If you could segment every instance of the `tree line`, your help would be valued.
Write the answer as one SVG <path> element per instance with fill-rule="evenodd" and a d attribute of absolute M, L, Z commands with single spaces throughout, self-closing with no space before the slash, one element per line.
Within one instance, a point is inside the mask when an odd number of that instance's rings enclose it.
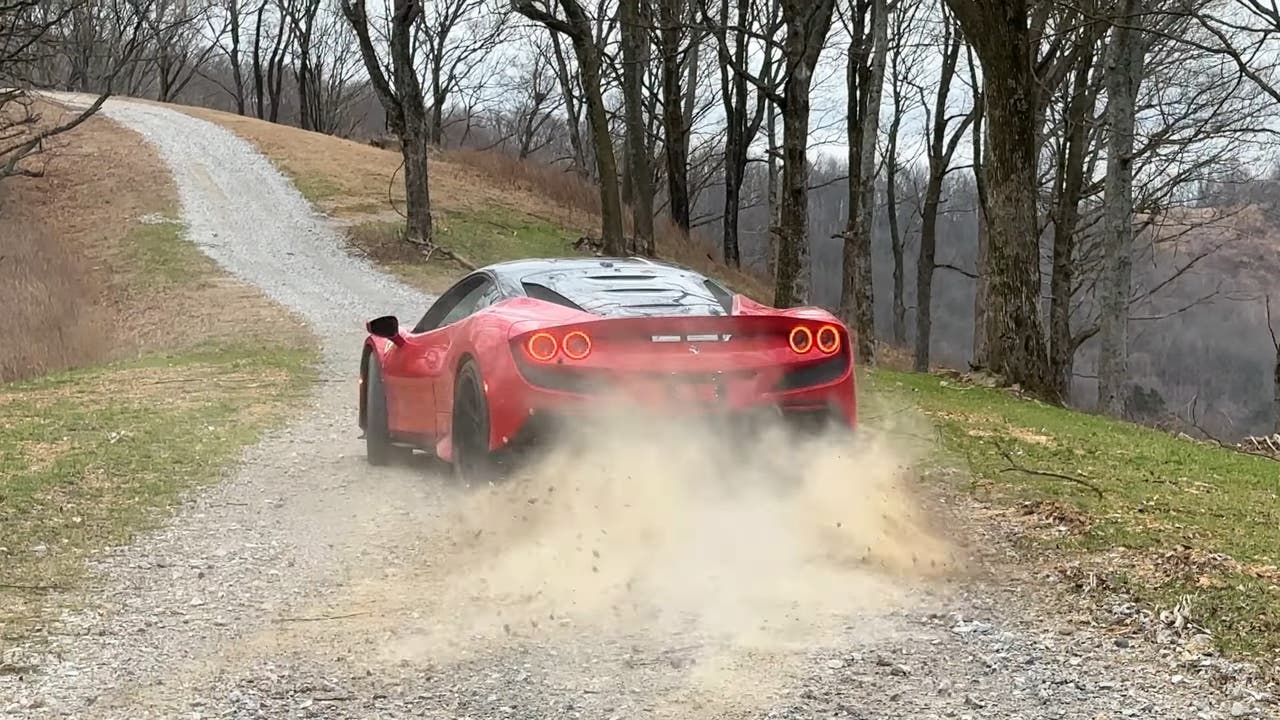
<path fill-rule="evenodd" d="M 935 321 L 956 311 L 934 297 L 939 285 L 963 280 L 971 286 L 969 363 L 1040 397 L 1133 416 L 1134 340 L 1154 322 L 1175 323 L 1205 304 L 1229 299 L 1257 317 L 1266 300 L 1214 275 L 1236 213 L 1260 203 L 1225 197 L 1221 189 L 1259 180 L 1269 170 L 1280 90 L 1272 63 L 1280 14 L 1261 0 L 1086 0 L 1043 4 L 1015 0 L 31 0 L 0 0 L 0 103 L 11 126 L 34 127 L 27 87 L 46 87 L 198 101 L 262 119 L 347 136 L 384 130 L 397 137 L 404 161 L 409 241 L 434 249 L 427 148 L 448 145 L 498 150 L 559 166 L 595 184 L 601 210 L 600 240 L 609 254 L 654 253 L 656 218 L 712 244 L 723 263 L 768 273 L 777 305 L 826 303 L 855 328 L 860 361 L 872 364 L 885 346 L 905 347 L 920 371 L 934 362 Z M 25 132 L 21 145 L 0 145 L 0 176 L 28 172 L 41 143 Z M 1090 401 L 1079 398 L 1082 356 L 1094 366 Z M 1270 339 L 1273 325 L 1259 324 L 1254 335 Z M 1280 426 L 1280 396 L 1271 413 Z"/>

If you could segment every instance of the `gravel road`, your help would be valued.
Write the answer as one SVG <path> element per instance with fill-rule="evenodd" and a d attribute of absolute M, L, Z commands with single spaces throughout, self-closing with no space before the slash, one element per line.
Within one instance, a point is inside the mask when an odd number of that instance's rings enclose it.
<path fill-rule="evenodd" d="M 774 506 L 755 494 L 711 501 L 717 474 L 730 467 L 743 478 L 769 472 L 768 456 L 706 460 L 662 446 L 666 464 L 615 447 L 626 472 L 571 457 L 547 460 L 525 483 L 469 494 L 452 487 L 426 462 L 376 470 L 366 466 L 351 414 L 361 321 L 390 310 L 407 319 L 421 313 L 429 300 L 343 251 L 340 237 L 251 145 L 217 126 L 161 107 L 112 100 L 103 110 L 153 143 L 175 175 L 191 238 L 230 273 L 256 285 L 300 316 L 326 341 L 322 380 L 302 419 L 252 448 L 226 482 L 189 498 L 164 529 L 95 558 L 91 585 L 62 599 L 68 608 L 35 643 L 0 649 L 0 717 L 169 718 L 1210 718 L 1274 716 L 1275 704 L 1252 668 L 1203 653 L 1200 638 L 1174 636 L 1118 598 L 1111 602 L 1113 623 L 1039 590 L 1046 578 L 1003 567 L 1000 542 L 951 503 L 968 545 L 996 550 L 975 553 L 980 565 L 942 578 L 909 572 L 927 549 L 916 545 L 895 573 L 840 557 L 839 548 L 793 530 L 811 520 L 831 530 L 832 487 L 813 487 Z M 861 540 L 878 518 L 870 513 L 853 519 Z M 865 550 L 894 566 L 893 547 Z"/>

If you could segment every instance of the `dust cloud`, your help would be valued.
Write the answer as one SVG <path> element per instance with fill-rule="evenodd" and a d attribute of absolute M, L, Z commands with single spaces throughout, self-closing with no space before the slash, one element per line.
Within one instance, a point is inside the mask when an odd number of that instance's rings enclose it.
<path fill-rule="evenodd" d="M 952 572 L 958 555 L 914 495 L 912 481 L 916 450 L 899 439 L 912 433 L 860 432 L 856 440 L 835 431 L 802 435 L 774 421 L 750 434 L 734 434 L 712 422 L 658 417 L 615 407 L 584 420 L 504 481 L 458 491 L 431 558 L 394 584 L 400 610 L 412 608 L 417 627 L 400 627 L 383 649 L 387 661 L 441 661 L 485 642 L 541 641 L 564 631 L 583 637 L 699 638 L 701 642 L 742 653 L 782 651 L 836 638 L 852 615 L 885 611 L 903 603 L 912 584 Z M 387 584 L 369 592 L 387 594 Z"/>

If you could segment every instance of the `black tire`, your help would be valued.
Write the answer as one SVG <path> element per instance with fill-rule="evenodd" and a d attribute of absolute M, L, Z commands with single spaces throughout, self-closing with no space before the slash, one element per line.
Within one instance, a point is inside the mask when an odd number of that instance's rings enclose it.
<path fill-rule="evenodd" d="M 368 464 L 375 466 L 384 466 L 391 463 L 394 449 L 391 443 L 388 421 L 385 392 L 381 378 L 380 369 L 376 359 L 370 358 L 365 385 L 365 437 Z"/>
<path fill-rule="evenodd" d="M 496 480 L 496 464 L 489 448 L 489 416 L 487 402 L 478 368 L 473 361 L 467 359 L 459 370 L 456 378 L 451 430 L 453 472 L 456 479 L 467 485 L 482 484 Z"/>

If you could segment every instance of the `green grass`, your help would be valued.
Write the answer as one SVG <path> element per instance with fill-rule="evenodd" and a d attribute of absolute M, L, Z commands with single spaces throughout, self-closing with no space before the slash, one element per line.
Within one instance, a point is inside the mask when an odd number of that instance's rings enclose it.
<path fill-rule="evenodd" d="M 572 255 L 571 245 L 575 238 L 573 234 L 544 220 L 499 207 L 491 207 L 479 212 L 459 213 L 446 213 L 436 229 L 438 242 L 479 265 L 520 258 Z"/>
<path fill-rule="evenodd" d="M 72 585 L 80 575 L 86 554 L 129 541 L 135 534 L 158 523 L 182 492 L 218 479 L 224 467 L 243 447 L 256 441 L 264 430 L 284 422 L 313 379 L 313 349 L 222 347 L 68 372 L 0 388 L 0 627 L 32 612 L 42 587 Z"/>
<path fill-rule="evenodd" d="M 943 441 L 937 461 L 970 471 L 973 489 L 1001 505 L 1033 508 L 1055 520 L 1027 538 L 1044 552 L 1095 562 L 1111 579 L 1148 603 L 1168 608 L 1182 596 L 1190 596 L 1192 618 L 1206 626 L 1224 649 L 1252 652 L 1280 649 L 1280 494 L 1280 463 L 1181 439 L 1155 430 L 1021 399 L 1002 391 L 949 382 L 939 377 L 877 370 L 868 382 L 880 412 L 896 404 L 916 406 L 932 420 Z M 1056 473 L 1085 481 L 1102 492 L 1100 496 L 1081 483 L 1034 473 Z M 1053 532 L 1050 527 L 1066 523 L 1068 532 Z"/>
<path fill-rule="evenodd" d="M 336 197 L 343 191 L 338 185 L 327 177 L 322 175 L 291 173 L 286 168 L 285 172 L 290 176 L 299 192 L 310 202 L 319 203 Z"/>
<path fill-rule="evenodd" d="M 147 285 L 178 285 L 196 280 L 213 272 L 215 267 L 212 261 L 200 251 L 196 245 L 185 238 L 185 226 L 176 220 L 156 223 L 140 223 L 133 226 L 125 237 L 124 245 L 129 254 L 129 266 L 136 275 L 137 280 Z"/>
<path fill-rule="evenodd" d="M 542 220 L 500 207 L 494 207 L 478 213 L 447 213 L 436 220 L 436 241 L 478 266 L 518 258 L 572 255 L 573 234 Z M 431 293 L 438 293 L 446 289 L 466 271 L 439 255 L 426 263 L 417 248 L 403 241 L 405 227 L 403 222 L 371 221 L 351 227 L 348 237 L 354 246 L 406 282 Z"/>

